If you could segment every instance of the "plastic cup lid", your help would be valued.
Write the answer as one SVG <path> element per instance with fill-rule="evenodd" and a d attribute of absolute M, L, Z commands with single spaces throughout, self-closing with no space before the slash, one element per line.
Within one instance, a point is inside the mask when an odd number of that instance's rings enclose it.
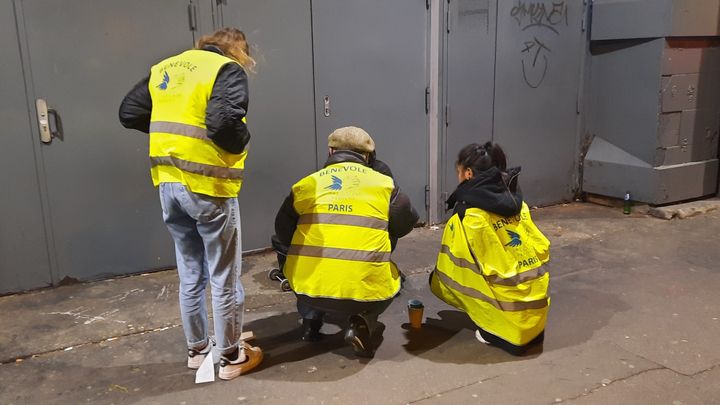
<path fill-rule="evenodd" d="M 408 306 L 411 308 L 423 308 L 424 306 L 422 302 L 416 299 L 412 299 L 408 301 Z"/>

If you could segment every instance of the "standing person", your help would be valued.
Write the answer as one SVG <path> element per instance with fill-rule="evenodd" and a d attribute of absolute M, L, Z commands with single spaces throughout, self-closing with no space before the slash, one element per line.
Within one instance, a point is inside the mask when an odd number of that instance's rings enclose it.
<path fill-rule="evenodd" d="M 459 185 L 447 201 L 448 209 L 453 209 L 453 214 L 445 227 L 436 266 L 430 277 L 431 290 L 440 299 L 453 306 L 466 312 L 478 327 L 476 336 L 481 342 L 497 346 L 514 355 L 522 355 L 531 344 L 542 342 L 550 299 L 548 295 L 549 274 L 542 265 L 549 260 L 549 242 L 533 223 L 518 186 L 519 168 L 507 169 L 506 157 L 499 145 L 489 142 L 483 145 L 471 144 L 460 150 L 456 164 Z"/>
<path fill-rule="evenodd" d="M 248 81 L 246 72 L 254 65 L 244 33 L 236 28 L 224 28 L 211 35 L 202 37 L 195 48 L 163 60 L 151 68 L 150 75 L 139 82 L 127 95 L 120 106 L 119 117 L 123 126 L 150 134 L 150 155 L 152 181 L 159 189 L 164 221 L 175 243 L 177 264 L 180 281 L 179 294 L 181 314 L 188 350 L 188 368 L 198 369 L 215 344 L 221 355 L 219 378 L 229 380 L 256 367 L 262 359 L 262 351 L 240 340 L 243 323 L 244 290 L 239 278 L 241 271 L 241 240 L 238 196 L 242 183 L 246 149 L 250 136 L 245 123 L 248 104 Z M 205 291 L 209 280 L 211 288 L 215 343 L 209 338 Z"/>
<path fill-rule="evenodd" d="M 346 127 L 335 130 L 328 138 L 329 156 L 324 168 L 302 179 L 293 186 L 290 194 L 283 203 L 276 217 L 273 245 L 278 252 L 280 264 L 297 298 L 298 311 L 303 319 L 303 341 L 315 341 L 321 338 L 320 330 L 326 312 L 334 313 L 348 318 L 350 325 L 345 334 L 345 339 L 359 357 L 373 357 L 381 339 L 384 326 L 376 320 L 389 306 L 401 287 L 401 274 L 391 259 L 391 238 L 399 238 L 409 233 L 419 218 L 408 197 L 400 191 L 392 178 L 373 169 L 369 160 L 375 149 L 374 141 L 366 131 L 356 127 Z"/>

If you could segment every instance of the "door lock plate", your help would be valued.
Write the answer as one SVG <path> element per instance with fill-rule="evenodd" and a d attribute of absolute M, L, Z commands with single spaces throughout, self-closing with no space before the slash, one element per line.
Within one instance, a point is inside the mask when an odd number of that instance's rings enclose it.
<path fill-rule="evenodd" d="M 36 105 L 38 124 L 40 134 L 40 138 L 43 143 L 50 143 L 52 140 L 52 135 L 49 120 L 48 109 L 46 101 L 40 98 L 36 100 Z"/>
<path fill-rule="evenodd" d="M 324 115 L 325 117 L 329 117 L 331 113 L 330 106 L 330 97 L 326 95 L 323 100 L 324 100 Z"/>

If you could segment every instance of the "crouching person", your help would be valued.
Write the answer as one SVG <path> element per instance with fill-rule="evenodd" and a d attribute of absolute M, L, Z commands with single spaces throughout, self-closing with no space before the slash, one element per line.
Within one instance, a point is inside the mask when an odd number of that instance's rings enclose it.
<path fill-rule="evenodd" d="M 373 170 L 368 162 L 375 148 L 374 141 L 364 130 L 354 127 L 336 129 L 328 138 L 329 156 L 324 168 L 302 179 L 295 184 L 277 214 L 273 246 L 278 251 L 279 263 L 297 298 L 298 311 L 303 319 L 303 341 L 315 341 L 321 338 L 320 330 L 326 312 L 349 318 L 349 325 L 344 338 L 358 356 L 372 357 L 381 340 L 384 326 L 378 322 L 378 316 L 385 311 L 401 288 L 401 274 L 391 259 L 391 238 L 399 238 L 410 232 L 419 218 L 407 196 L 399 191 L 392 178 Z"/>
<path fill-rule="evenodd" d="M 430 282 L 432 292 L 443 301 L 466 312 L 478 327 L 476 336 L 481 342 L 497 346 L 514 355 L 523 355 L 529 346 L 542 341 L 550 300 L 548 293 L 549 274 L 542 265 L 549 260 L 549 242 L 533 223 L 528 207 L 523 201 L 518 185 L 519 168 L 507 169 L 505 154 L 498 145 L 489 142 L 483 145 L 471 144 L 461 150 L 456 163 L 459 185 L 447 202 L 453 213 L 444 230 L 442 244 L 435 269 L 431 275 Z"/>

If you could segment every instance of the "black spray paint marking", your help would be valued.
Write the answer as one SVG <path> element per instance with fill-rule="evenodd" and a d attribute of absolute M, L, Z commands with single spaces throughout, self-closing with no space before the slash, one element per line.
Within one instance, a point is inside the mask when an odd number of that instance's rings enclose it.
<path fill-rule="evenodd" d="M 548 32 L 559 36 L 561 27 L 569 25 L 568 16 L 568 7 L 565 1 L 554 1 L 548 4 L 542 1 L 534 1 L 528 2 L 520 0 L 511 10 L 510 15 L 517 23 L 521 31 Z M 531 88 L 538 88 L 546 78 L 551 60 L 551 49 L 547 44 L 538 39 L 537 34 L 533 34 L 532 40 L 524 40 L 521 52 L 521 63 L 524 82 Z"/>

